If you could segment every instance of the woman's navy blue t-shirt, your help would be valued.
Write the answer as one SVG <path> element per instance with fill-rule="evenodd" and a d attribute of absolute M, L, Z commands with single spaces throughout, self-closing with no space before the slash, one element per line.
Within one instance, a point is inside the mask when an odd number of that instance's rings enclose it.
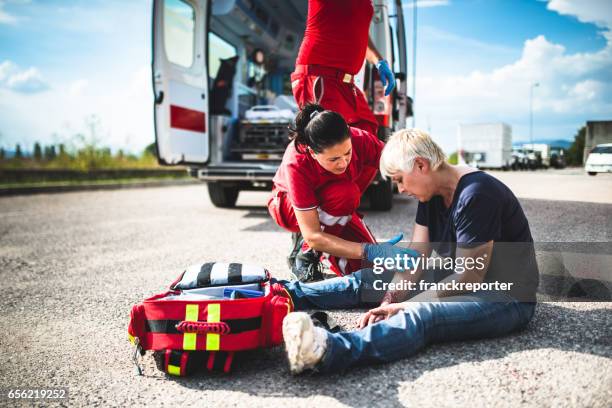
<path fill-rule="evenodd" d="M 536 287 L 538 274 L 532 237 L 528 221 L 518 200 L 509 188 L 491 175 L 481 171 L 476 171 L 462 176 L 458 183 L 450 207 L 446 208 L 442 196 L 435 196 L 427 202 L 420 202 L 417 210 L 416 223 L 427 227 L 429 232 L 429 240 L 438 254 L 443 257 L 455 257 L 456 247 L 473 247 L 494 240 L 494 250 L 488 272 L 485 277 L 485 281 L 492 281 L 501 279 L 508 280 L 508 272 L 520 284 L 528 284 L 530 291 Z"/>

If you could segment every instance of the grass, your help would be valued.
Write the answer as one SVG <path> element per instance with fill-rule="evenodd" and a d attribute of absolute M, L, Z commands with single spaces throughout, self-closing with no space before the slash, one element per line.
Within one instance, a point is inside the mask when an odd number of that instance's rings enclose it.
<path fill-rule="evenodd" d="M 182 177 L 173 177 L 173 176 L 149 178 L 134 178 L 114 179 L 92 180 L 76 180 L 54 181 L 21 182 L 5 183 L 0 183 L 0 188 L 5 189 L 19 189 L 45 187 L 45 188 L 52 187 L 79 186 L 92 186 L 117 185 L 144 184 L 175 180 L 187 180 L 192 179 L 186 174 Z"/>

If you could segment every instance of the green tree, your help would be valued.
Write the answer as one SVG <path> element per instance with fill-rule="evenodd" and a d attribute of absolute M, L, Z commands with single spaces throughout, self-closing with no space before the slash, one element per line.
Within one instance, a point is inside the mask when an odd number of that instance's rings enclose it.
<path fill-rule="evenodd" d="M 50 161 L 55 159 L 57 157 L 55 145 L 48 145 L 50 146 L 46 146 L 44 150 L 44 157 L 45 159 Z"/>
<path fill-rule="evenodd" d="M 156 143 L 154 142 L 145 147 L 144 152 L 143 150 L 143 155 L 154 156 L 158 155 L 157 154 L 157 152 Z"/>
<path fill-rule="evenodd" d="M 15 154 L 14 157 L 19 159 L 23 157 L 23 155 L 20 144 L 18 143 L 17 142 L 15 150 Z"/>
<path fill-rule="evenodd" d="M 41 146 L 39 142 L 35 142 L 33 152 L 34 159 L 37 161 L 41 161 L 42 157 L 42 150 Z"/>
<path fill-rule="evenodd" d="M 447 160 L 449 164 L 457 165 L 458 163 L 458 153 L 456 152 L 452 152 L 454 153 L 451 153 Z"/>
<path fill-rule="evenodd" d="M 571 166 L 581 166 L 583 163 L 583 155 L 585 143 L 586 131 L 586 126 L 582 126 L 578 131 L 574 138 L 573 142 L 568 149 L 567 154 L 567 164 Z"/>
<path fill-rule="evenodd" d="M 0 149 L 0 160 L 4 160 L 6 156 L 6 153 L 4 147 L 3 147 L 1 148 Z"/>

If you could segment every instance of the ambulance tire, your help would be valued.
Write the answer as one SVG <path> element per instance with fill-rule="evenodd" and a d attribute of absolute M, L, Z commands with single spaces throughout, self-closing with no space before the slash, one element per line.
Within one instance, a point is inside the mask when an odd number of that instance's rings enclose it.
<path fill-rule="evenodd" d="M 390 180 L 381 180 L 376 184 L 372 184 L 368 189 L 368 193 L 370 201 L 370 206 L 371 210 L 378 211 L 387 211 L 391 210 L 392 206 L 393 196 L 393 185 Z"/>
<path fill-rule="evenodd" d="M 208 182 L 208 191 L 210 199 L 216 207 L 225 208 L 231 208 L 235 207 L 236 203 L 239 193 L 238 187 L 219 182 Z"/>

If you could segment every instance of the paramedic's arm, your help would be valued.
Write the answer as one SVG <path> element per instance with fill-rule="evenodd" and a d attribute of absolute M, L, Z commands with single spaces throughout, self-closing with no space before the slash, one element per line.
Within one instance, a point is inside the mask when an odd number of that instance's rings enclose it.
<path fill-rule="evenodd" d="M 420 253 L 426 258 L 430 256 L 432 250 L 429 241 L 429 236 L 428 227 L 415 223 L 412 240 L 410 248 L 414 249 Z M 411 291 L 395 290 L 397 291 L 387 291 L 381 303 L 381 307 L 391 304 L 397 304 L 406 300 Z M 423 270 L 419 266 L 413 275 L 410 271 L 396 272 L 392 280 L 393 284 L 403 281 L 412 282 L 418 282 Z M 385 318 L 383 314 L 378 314 L 368 311 L 360 316 L 358 324 L 360 328 L 373 324 Z"/>
<path fill-rule="evenodd" d="M 301 232 L 305 240 L 309 247 L 315 250 L 328 253 L 338 257 L 344 257 L 350 259 L 361 259 L 363 254 L 362 244 L 345 240 L 330 234 L 321 231 L 318 212 L 315 208 L 308 210 L 295 210 L 295 215 Z"/>
<path fill-rule="evenodd" d="M 455 272 L 439 282 L 451 282 L 455 281 L 460 284 L 465 283 L 482 283 L 489 268 L 493 247 L 494 240 L 472 248 L 463 248 L 457 247 L 455 259 L 459 258 L 476 260 L 480 258 L 482 262 L 480 267 L 476 262 L 472 263 L 472 268 L 465 267 L 465 271 L 460 273 Z M 446 297 L 460 295 L 469 291 L 451 290 L 429 290 L 419 294 L 412 299 L 414 301 L 431 301 Z"/>
<path fill-rule="evenodd" d="M 370 36 L 368 36 L 368 46 L 366 52 L 366 60 L 372 64 L 375 65 L 382 59 L 383 59 L 381 54 L 380 54 Z"/>
<path fill-rule="evenodd" d="M 431 253 L 431 249 L 429 243 L 429 238 L 428 227 L 415 223 L 412 241 L 409 248 L 415 249 L 425 258 L 429 257 Z M 422 273 L 422 268 L 418 267 L 412 274 L 412 271 L 396 272 L 392 281 L 393 283 L 405 281 L 406 282 L 418 282 L 419 279 Z M 407 298 L 411 291 L 405 291 L 399 290 L 397 291 L 387 291 L 380 305 L 402 302 L 407 299 Z"/>

